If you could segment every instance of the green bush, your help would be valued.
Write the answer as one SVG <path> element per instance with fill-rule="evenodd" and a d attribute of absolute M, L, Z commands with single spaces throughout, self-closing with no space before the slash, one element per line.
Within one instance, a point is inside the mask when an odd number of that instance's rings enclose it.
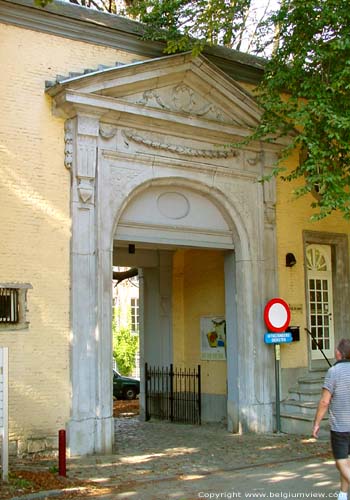
<path fill-rule="evenodd" d="M 118 368 L 119 372 L 123 375 L 127 376 L 131 374 L 133 369 L 135 366 L 135 355 L 138 350 L 139 342 L 138 336 L 132 334 L 130 326 L 117 328 L 114 315 L 113 326 L 113 355 L 116 361 Z"/>

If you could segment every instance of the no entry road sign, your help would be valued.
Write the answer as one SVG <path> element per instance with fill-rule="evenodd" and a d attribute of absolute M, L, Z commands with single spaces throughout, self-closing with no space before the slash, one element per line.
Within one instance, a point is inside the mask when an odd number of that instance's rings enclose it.
<path fill-rule="evenodd" d="M 269 332 L 284 332 L 289 325 L 290 321 L 291 314 L 290 309 L 288 305 L 283 299 L 279 298 L 272 298 L 266 305 L 264 311 L 264 320 Z"/>

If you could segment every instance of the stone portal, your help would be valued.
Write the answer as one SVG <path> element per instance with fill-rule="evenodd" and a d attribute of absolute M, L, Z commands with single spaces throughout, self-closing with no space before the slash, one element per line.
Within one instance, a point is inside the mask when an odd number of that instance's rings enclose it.
<path fill-rule="evenodd" d="M 234 148 L 234 142 L 247 136 L 259 120 L 260 113 L 251 95 L 202 56 L 194 58 L 187 53 L 120 67 L 62 81 L 47 91 L 55 100 L 55 106 L 66 118 L 66 165 L 72 172 L 72 258 L 71 297 L 72 344 L 71 353 L 72 411 L 68 427 L 70 454 L 109 453 L 113 446 L 111 331 L 111 284 L 113 243 L 116 238 L 124 241 L 141 242 L 223 249 L 227 250 L 225 261 L 226 312 L 228 327 L 228 410 L 229 430 L 272 431 L 273 367 L 271 351 L 263 343 L 263 304 L 276 293 L 275 217 L 275 181 L 262 184 L 256 180 L 270 172 L 280 145 L 252 143 L 248 147 Z"/>

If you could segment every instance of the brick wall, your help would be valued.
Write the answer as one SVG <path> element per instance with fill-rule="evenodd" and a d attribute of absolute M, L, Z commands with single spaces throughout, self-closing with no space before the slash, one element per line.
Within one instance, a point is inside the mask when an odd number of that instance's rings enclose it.
<path fill-rule="evenodd" d="M 27 451 L 28 439 L 32 439 L 29 449 L 34 451 L 54 444 L 58 429 L 64 427 L 70 411 L 69 352 L 69 304 L 70 264 L 69 260 L 71 223 L 70 216 L 70 172 L 64 168 L 64 120 L 52 115 L 50 98 L 44 94 L 45 80 L 54 80 L 57 74 L 65 74 L 101 64 L 112 65 L 117 61 L 130 62 L 134 56 L 113 49 L 89 44 L 6 25 L 0 25 L 0 57 L 2 69 L 0 76 L 1 110 L 0 119 L 0 202 L 1 206 L 0 229 L 0 282 L 29 282 L 34 288 L 28 292 L 28 312 L 29 328 L 25 330 L 0 332 L 0 345 L 9 347 L 10 371 L 10 436 L 13 452 L 17 443 L 19 452 Z"/>
<path fill-rule="evenodd" d="M 279 293 L 290 305 L 302 306 L 302 310 L 292 311 L 291 324 L 300 326 L 300 342 L 288 345 L 281 345 L 281 366 L 285 368 L 306 367 L 308 363 L 308 344 L 307 333 L 303 330 L 306 326 L 305 279 L 303 237 L 303 230 L 333 233 L 344 233 L 349 235 L 349 222 L 345 221 L 340 214 L 333 215 L 323 220 L 315 222 L 310 221 L 310 216 L 316 212 L 310 206 L 313 200 L 311 195 L 298 199 L 293 195 L 293 189 L 298 185 L 297 181 L 293 183 L 278 181 L 277 186 L 277 235 L 278 257 Z M 291 268 L 285 267 L 285 257 L 287 252 L 292 252 L 296 256 L 297 264 Z M 299 160 L 296 153 L 289 161 L 287 165 L 289 169 Z"/>

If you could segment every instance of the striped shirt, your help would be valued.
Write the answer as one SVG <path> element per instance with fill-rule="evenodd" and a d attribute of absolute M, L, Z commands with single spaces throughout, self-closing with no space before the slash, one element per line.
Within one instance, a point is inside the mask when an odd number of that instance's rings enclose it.
<path fill-rule="evenodd" d="M 329 369 L 325 377 L 323 388 L 327 389 L 332 395 L 329 411 L 329 415 L 330 427 L 332 431 L 343 432 L 350 432 L 350 362 L 346 360 L 338 361 L 338 362 Z"/>

